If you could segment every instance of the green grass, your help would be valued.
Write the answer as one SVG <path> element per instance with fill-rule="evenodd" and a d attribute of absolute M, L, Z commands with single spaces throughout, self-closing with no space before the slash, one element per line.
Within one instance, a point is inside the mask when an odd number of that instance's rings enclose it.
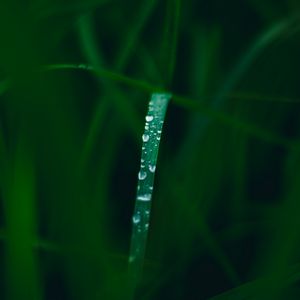
<path fill-rule="evenodd" d="M 299 79 L 299 1 L 188 1 L 122 1 L 118 0 L 34 1 L 3 0 L 0 5 L 0 299 L 66 300 L 101 299 L 116 300 L 189 299 L 193 300 L 226 299 L 262 299 L 266 300 L 299 299 L 299 178 Z"/>
<path fill-rule="evenodd" d="M 140 170 L 138 174 L 138 180 L 137 193 L 134 213 L 132 219 L 133 228 L 132 231 L 131 244 L 129 258 L 129 279 L 130 293 L 134 295 L 141 276 L 146 248 L 147 237 L 150 224 L 151 210 L 151 205 L 154 186 L 154 177 L 156 169 L 158 152 L 159 152 L 159 144 L 161 137 L 163 125 L 167 108 L 171 95 L 163 93 L 159 94 L 154 92 L 151 97 L 148 112 L 145 118 L 145 129 L 142 138 L 143 142 L 141 160 Z"/>

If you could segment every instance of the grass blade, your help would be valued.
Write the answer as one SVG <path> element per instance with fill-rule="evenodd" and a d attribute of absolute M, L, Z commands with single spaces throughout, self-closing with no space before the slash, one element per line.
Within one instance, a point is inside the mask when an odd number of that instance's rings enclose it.
<path fill-rule="evenodd" d="M 24 147 L 20 145 L 16 152 L 14 163 L 15 165 L 9 173 L 11 174 L 8 187 L 5 190 L 4 197 L 5 211 L 7 223 L 6 226 L 7 237 L 6 242 L 6 252 L 7 290 L 7 299 L 16 300 L 24 299 L 24 294 L 27 299 L 38 300 L 42 299 L 40 280 L 40 274 L 38 274 L 38 266 L 37 257 L 32 245 L 36 239 L 36 235 L 35 196 L 35 176 L 30 155 L 24 151 Z"/>
<path fill-rule="evenodd" d="M 132 221 L 133 223 L 129 263 L 129 292 L 132 298 L 133 296 L 140 278 L 144 259 L 149 223 L 150 217 L 151 203 L 156 165 L 162 129 L 163 124 L 168 103 L 171 97 L 171 94 L 163 94 L 153 93 L 151 99 L 148 112 L 146 116 L 145 130 L 142 137 L 143 141 L 141 163 L 140 170 L 138 176 L 138 184 L 136 202 Z"/>
<path fill-rule="evenodd" d="M 168 0 L 167 7 L 167 13 L 165 33 L 164 42 L 164 53 L 166 60 L 166 82 L 167 86 L 171 86 L 173 78 L 175 67 L 177 51 L 177 46 L 179 31 L 179 26 L 181 7 L 181 0 Z"/>

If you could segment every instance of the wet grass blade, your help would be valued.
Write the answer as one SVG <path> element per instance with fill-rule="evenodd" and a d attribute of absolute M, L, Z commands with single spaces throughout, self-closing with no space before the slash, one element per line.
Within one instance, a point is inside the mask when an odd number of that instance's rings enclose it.
<path fill-rule="evenodd" d="M 145 130 L 142 138 L 143 142 L 142 151 L 140 170 L 138 174 L 138 181 L 137 194 L 132 223 L 133 224 L 129 261 L 129 293 L 132 298 L 134 294 L 141 276 L 141 273 L 143 265 L 150 219 L 151 203 L 157 159 L 163 124 L 168 103 L 171 97 L 171 94 L 152 94 L 147 116 L 146 117 Z"/>

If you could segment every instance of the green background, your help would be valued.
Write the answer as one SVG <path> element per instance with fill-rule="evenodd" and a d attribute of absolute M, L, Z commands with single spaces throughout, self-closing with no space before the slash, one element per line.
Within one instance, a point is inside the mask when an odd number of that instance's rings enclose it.
<path fill-rule="evenodd" d="M 144 118 L 151 93 L 163 87 L 174 95 L 168 110 L 162 137 L 154 189 L 153 206 L 144 271 L 137 294 L 139 300 L 162 299 L 275 300 L 300 298 L 300 124 L 299 120 L 300 104 L 300 45 L 299 0 L 202 1 L 86 0 L 66 1 L 34 0 L 28 1 L 0 0 L 0 300 L 68 300 L 127 299 L 127 264 Z"/>

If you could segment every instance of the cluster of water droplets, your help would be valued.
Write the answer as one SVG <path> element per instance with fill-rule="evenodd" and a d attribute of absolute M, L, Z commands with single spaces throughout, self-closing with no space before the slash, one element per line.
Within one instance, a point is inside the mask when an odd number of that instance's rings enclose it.
<path fill-rule="evenodd" d="M 153 183 L 154 175 L 156 168 L 156 164 L 159 142 L 161 138 L 162 128 L 166 105 L 170 98 L 170 94 L 164 94 L 156 93 L 152 95 L 149 105 L 148 113 L 145 118 L 145 126 L 144 133 L 142 137 L 143 144 L 142 149 L 141 168 L 138 175 L 139 185 L 138 191 L 137 200 L 142 201 L 150 201 L 153 188 Z M 144 194 L 140 194 L 140 192 L 144 192 Z"/>

